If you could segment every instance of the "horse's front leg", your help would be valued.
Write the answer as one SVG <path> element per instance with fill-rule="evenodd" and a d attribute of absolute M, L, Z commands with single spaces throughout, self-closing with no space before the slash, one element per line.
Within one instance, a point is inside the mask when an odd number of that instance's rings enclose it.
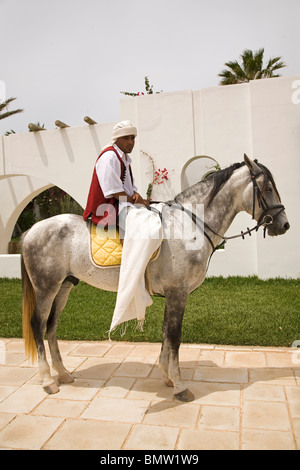
<path fill-rule="evenodd" d="M 179 365 L 179 349 L 181 341 L 181 337 L 182 321 L 187 298 L 187 294 L 178 289 L 171 289 L 166 293 L 165 310 L 163 328 L 163 342 L 160 357 L 160 367 L 163 372 L 163 379 L 166 385 L 170 386 L 174 386 L 174 396 L 181 401 L 192 401 L 194 398 L 193 394 L 190 392 L 182 382 Z"/>

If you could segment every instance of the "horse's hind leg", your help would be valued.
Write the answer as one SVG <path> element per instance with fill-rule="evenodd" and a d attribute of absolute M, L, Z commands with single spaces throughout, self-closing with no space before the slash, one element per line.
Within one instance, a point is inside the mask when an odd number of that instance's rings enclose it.
<path fill-rule="evenodd" d="M 192 401 L 194 397 L 192 393 L 188 390 L 181 380 L 178 355 L 181 341 L 181 336 L 182 322 L 187 296 L 178 289 L 171 289 L 166 295 L 165 311 L 163 329 L 163 341 L 160 358 L 160 366 L 163 372 L 163 379 L 167 386 L 173 385 L 175 397 L 182 401 Z"/>
<path fill-rule="evenodd" d="M 50 314 L 47 323 L 47 334 L 48 342 L 52 360 L 52 365 L 54 369 L 58 372 L 58 379 L 60 383 L 70 383 L 74 381 L 73 377 L 68 370 L 64 367 L 60 353 L 57 341 L 56 332 L 59 317 L 65 306 L 67 302 L 69 294 L 74 284 L 67 279 L 62 283 L 62 284 L 60 289 L 53 302 Z"/>
<path fill-rule="evenodd" d="M 37 349 L 39 372 L 42 379 L 44 390 L 50 394 L 57 393 L 59 389 L 50 373 L 50 368 L 47 361 L 44 343 L 44 338 L 46 330 L 48 317 L 55 297 L 57 293 L 57 291 L 47 295 L 38 291 L 36 293 L 36 304 L 31 321 L 31 325 Z"/>

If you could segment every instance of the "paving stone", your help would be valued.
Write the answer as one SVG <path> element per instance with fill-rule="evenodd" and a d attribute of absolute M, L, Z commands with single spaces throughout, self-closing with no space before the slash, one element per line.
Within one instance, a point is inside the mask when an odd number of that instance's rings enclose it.
<path fill-rule="evenodd" d="M 295 419 L 297 420 L 293 420 L 293 428 L 296 442 L 297 448 L 299 451 L 300 449 L 300 419 Z"/>
<path fill-rule="evenodd" d="M 4 428 L 0 433 L 0 446 L 15 449 L 39 450 L 63 422 L 64 418 L 57 418 L 26 415 L 19 415 Z"/>
<path fill-rule="evenodd" d="M 135 425 L 128 438 L 124 446 L 124 449 L 139 450 L 174 450 L 177 439 L 179 432 L 179 428 L 176 428 L 164 426 L 150 426 L 148 425 L 138 424 Z"/>
<path fill-rule="evenodd" d="M 143 358 L 152 357 L 156 358 L 159 356 L 161 349 L 161 344 L 155 344 L 157 343 L 152 344 L 148 343 L 142 343 L 144 344 L 139 344 L 135 345 L 131 352 L 130 350 L 129 356 L 140 357 L 145 357 Z"/>
<path fill-rule="evenodd" d="M 300 419 L 300 387 L 291 387 L 287 386 L 286 389 L 287 396 L 289 403 L 290 411 L 293 419 Z"/>
<path fill-rule="evenodd" d="M 76 369 L 72 375 L 77 378 L 86 379 L 108 379 L 117 368 L 119 367 L 120 363 L 116 358 L 109 358 L 89 357 L 85 362 Z"/>
<path fill-rule="evenodd" d="M 255 429 L 256 430 L 246 429 L 243 431 L 242 444 L 242 450 L 295 450 L 295 445 L 293 439 L 292 433 L 290 432 L 277 431 L 263 430 L 263 431 Z"/>
<path fill-rule="evenodd" d="M 246 368 L 231 368 L 209 367 L 197 367 L 194 377 L 194 380 L 209 382 L 239 383 L 248 383 L 248 374 Z"/>
<path fill-rule="evenodd" d="M 55 398 L 63 399 L 68 400 L 91 400 L 99 391 L 104 383 L 104 380 L 84 379 L 75 379 L 74 383 L 66 384 L 60 384 L 60 390 L 57 394 L 49 396 L 50 399 Z"/>
<path fill-rule="evenodd" d="M 133 400 L 105 397 L 96 397 L 82 415 L 81 417 L 85 419 L 99 419 L 107 421 L 112 421 L 132 423 L 137 423 L 141 422 L 149 405 L 149 401 L 141 400 Z"/>
<path fill-rule="evenodd" d="M 14 387 L 6 385 L 0 385 L 0 403 L 7 397 L 11 394 L 16 390 L 16 387 Z"/>
<path fill-rule="evenodd" d="M 106 343 L 102 344 L 96 343 L 90 342 L 92 343 L 84 343 L 79 345 L 74 349 L 72 350 L 71 355 L 86 356 L 93 356 L 102 357 L 110 350 L 111 346 L 110 344 L 106 344 Z"/>
<path fill-rule="evenodd" d="M 273 385 L 266 383 L 267 384 L 259 383 L 251 383 L 253 384 L 244 385 L 243 396 L 245 401 L 246 400 L 271 401 L 271 402 L 275 401 L 284 402 L 285 400 L 285 394 L 284 387 L 280 385 Z"/>
<path fill-rule="evenodd" d="M 283 352 L 268 352 L 266 353 L 267 361 L 267 366 L 270 367 L 277 367 L 275 368 L 284 367 L 294 367 L 295 365 L 293 361 L 293 352 L 291 351 L 287 351 Z"/>
<path fill-rule="evenodd" d="M 0 412 L 0 430 L 6 426 L 9 422 L 13 420 L 13 419 L 16 415 L 17 414 L 11 413 L 6 413 Z"/>
<path fill-rule="evenodd" d="M 99 391 L 98 396 L 103 396 L 123 398 L 128 395 L 129 391 L 132 387 L 136 380 L 135 378 L 127 377 L 113 377 L 107 381 Z"/>
<path fill-rule="evenodd" d="M 214 350 L 203 350 L 205 351 L 201 351 L 199 358 L 198 365 L 201 366 L 215 366 L 222 367 L 224 363 L 225 353 L 224 351 Z"/>
<path fill-rule="evenodd" d="M 225 355 L 224 367 L 229 367 L 248 368 L 257 367 L 266 367 L 266 360 L 265 353 L 261 352 L 249 351 L 228 351 Z"/>
<path fill-rule="evenodd" d="M 116 376 L 135 377 L 147 377 L 151 371 L 153 367 L 155 360 L 151 357 L 144 359 L 140 357 L 135 357 L 131 356 L 126 358 L 115 373 Z"/>
<path fill-rule="evenodd" d="M 38 370 L 34 368 L 16 367 L 12 366 L 0 365 L 0 384 L 2 385 L 19 386 L 23 384 L 30 378 L 36 374 Z"/>
<path fill-rule="evenodd" d="M 123 359 L 127 357 L 134 348 L 135 347 L 134 344 L 130 344 L 118 343 L 117 344 L 113 344 L 111 348 L 109 350 L 105 355 L 105 357 L 118 357 Z"/>
<path fill-rule="evenodd" d="M 210 406 L 202 406 L 201 411 L 201 415 L 198 423 L 196 428 L 203 429 L 210 429 L 232 431 L 239 432 L 240 411 L 240 407 Z"/>
<path fill-rule="evenodd" d="M 35 385 L 29 385 L 25 384 L 10 395 L 0 403 L 0 412 L 26 413 L 28 413 L 44 399 L 45 399 L 45 393 L 41 386 Z"/>
<path fill-rule="evenodd" d="M 50 416 L 55 417 L 79 417 L 88 405 L 90 402 L 86 401 L 64 400 L 55 398 L 45 400 L 34 409 L 31 414 L 34 415 Z"/>
<path fill-rule="evenodd" d="M 264 382 L 276 384 L 289 385 L 296 385 L 296 381 L 293 370 L 289 368 L 254 368 L 249 370 L 250 378 L 250 382 Z"/>
<path fill-rule="evenodd" d="M 183 403 L 178 401 L 174 402 L 168 402 L 164 401 L 155 403 L 150 407 L 144 419 L 143 423 L 148 424 L 168 426 L 183 427 L 195 427 L 196 425 L 200 407 L 198 405 L 187 403 Z"/>
<path fill-rule="evenodd" d="M 236 406 L 240 406 L 241 396 L 241 386 L 237 384 L 205 383 L 189 382 L 187 384 L 189 389 L 194 393 L 195 398 L 194 403 L 214 405 Z"/>
<path fill-rule="evenodd" d="M 178 446 L 178 450 L 239 450 L 239 434 L 234 432 L 226 432 L 211 430 L 187 429 L 183 429 L 179 439 Z"/>
<path fill-rule="evenodd" d="M 73 383 L 60 385 L 58 394 L 47 395 L 43 390 L 37 366 L 29 364 L 24 358 L 24 345 L 21 339 L 4 339 L 5 351 L 9 363 L 0 363 L 0 449 L 54 449 L 177 450 L 254 449 L 270 450 L 281 449 L 285 450 L 300 449 L 300 366 L 289 348 L 269 348 L 182 344 L 180 351 L 181 380 L 194 395 L 194 401 L 189 403 L 180 402 L 173 397 L 174 390 L 163 383 L 158 361 L 161 347 L 160 343 L 98 342 L 59 341 L 63 360 L 75 379 Z M 51 370 L 52 375 L 57 378 L 57 372 Z"/>
<path fill-rule="evenodd" d="M 128 394 L 128 398 L 137 399 L 145 399 L 153 401 L 160 401 L 164 400 L 173 401 L 173 387 L 168 387 L 164 384 L 162 380 L 156 379 L 152 379 L 146 378 L 148 379 L 137 379 L 137 380 L 131 390 Z"/>
<path fill-rule="evenodd" d="M 287 408 L 286 403 L 280 403 L 250 402 L 246 402 L 243 407 L 242 426 L 246 428 L 251 428 L 271 430 L 277 430 L 286 431 L 291 430 L 291 426 L 290 422 Z"/>
<path fill-rule="evenodd" d="M 119 450 L 121 447 L 131 427 L 129 424 L 86 420 L 67 420 L 46 444 L 42 449 L 49 450 Z"/>

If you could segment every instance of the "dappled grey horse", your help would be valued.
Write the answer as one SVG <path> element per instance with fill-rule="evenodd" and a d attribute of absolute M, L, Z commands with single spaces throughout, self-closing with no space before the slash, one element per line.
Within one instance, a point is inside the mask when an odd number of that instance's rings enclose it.
<path fill-rule="evenodd" d="M 173 210 L 169 213 L 173 221 L 188 217 L 194 228 L 194 240 L 200 233 L 202 242 L 192 247 L 187 248 L 187 241 L 182 237 L 169 236 L 163 241 L 159 257 L 148 264 L 148 269 L 153 293 L 165 296 L 165 309 L 163 327 L 163 340 L 160 357 L 160 366 L 165 384 L 174 387 L 175 396 L 182 401 L 189 401 L 193 399 L 193 395 L 181 381 L 178 356 L 181 339 L 182 320 L 188 295 L 203 283 L 206 275 L 208 261 L 215 248 L 222 240 L 226 239 L 225 234 L 238 212 L 246 210 L 257 222 L 255 227 L 244 234 L 261 226 L 272 236 L 284 234 L 290 227 L 274 181 L 270 171 L 261 164 L 251 160 L 245 154 L 243 163 L 235 164 L 223 170 L 218 171 L 181 193 L 172 201 L 164 203 Z M 22 246 L 23 316 L 23 331 L 26 353 L 32 358 L 38 356 L 39 369 L 43 382 L 43 387 L 47 393 L 55 393 L 60 390 L 51 375 L 45 352 L 44 337 L 47 333 L 53 368 L 58 372 L 59 383 L 73 382 L 73 378 L 63 365 L 56 338 L 56 330 L 60 314 L 65 306 L 71 289 L 80 280 L 103 290 L 118 291 L 119 267 L 107 269 L 98 267 L 90 260 L 89 226 L 81 216 L 63 214 L 36 223 L 24 236 Z M 205 222 L 191 208 L 204 205 Z"/>

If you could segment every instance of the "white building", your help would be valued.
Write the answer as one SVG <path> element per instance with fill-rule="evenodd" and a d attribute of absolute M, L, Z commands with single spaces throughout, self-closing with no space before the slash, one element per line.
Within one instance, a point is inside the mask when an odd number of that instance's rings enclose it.
<path fill-rule="evenodd" d="M 238 239 L 228 242 L 225 249 L 213 255 L 208 275 L 257 275 L 262 278 L 275 277 L 300 277 L 300 251 L 298 246 L 300 223 L 300 213 L 298 206 L 300 198 L 300 75 L 260 80 L 238 85 L 222 86 L 194 91 L 183 91 L 126 98 L 120 100 L 120 119 L 130 119 L 138 128 L 138 135 L 133 155 L 133 169 L 140 193 L 144 195 L 152 176 L 150 160 L 143 152 L 153 157 L 156 169 L 166 167 L 169 173 L 168 181 L 154 187 L 152 198 L 156 200 L 169 200 L 187 186 L 199 180 L 216 160 L 222 168 L 242 160 L 245 152 L 251 158 L 256 158 L 270 169 L 277 184 L 291 227 L 284 236 L 263 239 L 261 231 L 244 240 Z M 7 255 L 8 244 L 15 224 L 21 212 L 31 199 L 48 187 L 55 185 L 67 192 L 84 207 L 95 161 L 102 147 L 110 141 L 111 131 L 115 123 L 100 124 L 12 135 L 1 138 L 0 153 L 0 276 L 19 276 L 19 256 Z M 254 225 L 250 215 L 239 214 L 229 230 L 228 235 L 235 234 Z"/>

